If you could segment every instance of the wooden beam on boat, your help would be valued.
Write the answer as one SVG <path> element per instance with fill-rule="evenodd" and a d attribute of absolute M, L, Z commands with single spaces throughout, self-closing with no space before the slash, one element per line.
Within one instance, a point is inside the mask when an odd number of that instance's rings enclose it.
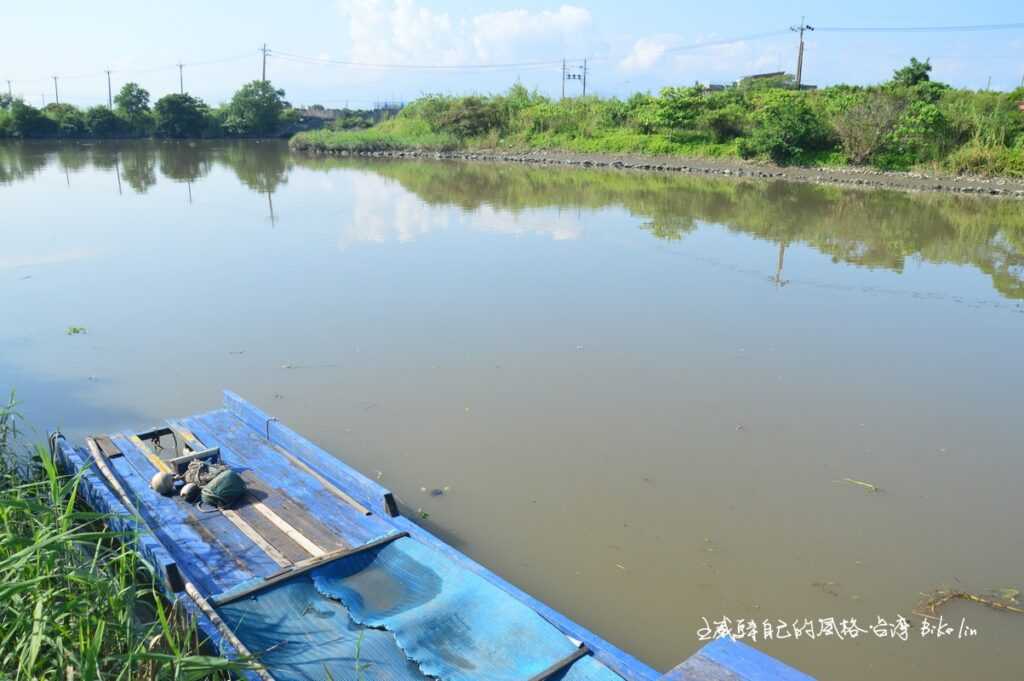
<path fill-rule="evenodd" d="M 214 604 L 219 606 L 239 600 L 273 585 L 310 571 L 325 564 L 365 552 L 388 544 L 399 539 L 409 536 L 407 532 L 398 532 L 357 547 L 336 550 L 294 565 L 262 580 L 248 583 L 241 589 L 223 593 L 213 598 Z"/>

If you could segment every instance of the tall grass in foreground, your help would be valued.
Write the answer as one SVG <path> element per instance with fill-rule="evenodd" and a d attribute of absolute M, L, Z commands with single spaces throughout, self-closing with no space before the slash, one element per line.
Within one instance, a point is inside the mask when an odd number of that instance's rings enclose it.
<path fill-rule="evenodd" d="M 0 680 L 60 679 L 64 681 L 102 679 L 134 680 L 224 678 L 231 665 L 222 658 L 201 656 L 198 633 L 186 623 L 179 609 L 170 607 L 157 590 L 153 575 L 139 558 L 102 524 L 102 516 L 84 509 L 78 499 L 79 476 L 61 476 L 46 448 L 37 447 L 30 456 L 19 456 L 16 447 L 18 416 L 13 394 L 7 404 L 0 404 Z"/>

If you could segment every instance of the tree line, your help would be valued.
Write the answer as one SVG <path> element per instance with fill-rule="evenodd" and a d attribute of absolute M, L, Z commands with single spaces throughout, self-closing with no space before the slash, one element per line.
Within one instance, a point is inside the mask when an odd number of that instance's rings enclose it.
<path fill-rule="evenodd" d="M 0 94 L 0 137 L 29 139 L 50 138 L 127 138 L 131 137 L 198 138 L 271 136 L 285 129 L 298 118 L 296 112 L 285 99 L 285 92 L 266 81 L 257 80 L 243 85 L 226 104 L 213 108 L 201 99 L 188 94 L 167 94 L 151 104 L 149 92 L 136 83 L 126 83 L 113 99 L 113 107 L 97 106 L 84 109 L 65 103 L 51 103 L 39 109 L 21 100 Z"/>
<path fill-rule="evenodd" d="M 917 166 L 937 166 L 952 172 L 1024 175 L 1024 111 L 1020 111 L 1024 88 L 1010 93 L 962 90 L 931 80 L 931 63 L 914 59 L 885 82 L 874 86 L 837 85 L 821 89 L 797 89 L 792 76 L 745 80 L 719 91 L 697 85 L 663 88 L 658 94 L 637 93 L 627 99 L 588 97 L 554 100 L 517 85 L 500 95 L 458 97 L 430 95 L 410 103 L 393 119 L 363 131 L 324 130 L 302 133 L 293 138 L 295 148 L 340 151 L 412 148 L 562 149 L 579 152 L 674 154 L 768 159 L 781 164 L 822 165 L 868 165 L 884 169 L 905 170 Z"/>

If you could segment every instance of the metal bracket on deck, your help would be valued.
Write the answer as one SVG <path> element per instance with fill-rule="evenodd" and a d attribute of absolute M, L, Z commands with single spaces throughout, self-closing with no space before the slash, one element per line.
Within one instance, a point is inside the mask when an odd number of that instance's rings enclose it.
<path fill-rule="evenodd" d="M 220 457 L 220 451 L 219 447 L 213 447 L 174 458 L 167 461 L 167 463 L 174 471 L 175 475 L 182 475 L 187 468 L 189 463 L 194 460 L 202 460 L 219 461 Z"/>

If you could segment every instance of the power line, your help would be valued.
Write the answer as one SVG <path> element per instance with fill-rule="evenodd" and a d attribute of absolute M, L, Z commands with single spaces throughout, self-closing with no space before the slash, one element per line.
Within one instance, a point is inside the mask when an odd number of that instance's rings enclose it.
<path fill-rule="evenodd" d="M 954 26 L 896 27 L 817 27 L 817 31 L 840 32 L 968 32 L 991 31 L 1024 29 L 1024 23 L 1007 23 L 1003 24 L 964 25 Z"/>
<path fill-rule="evenodd" d="M 183 66 L 196 67 L 229 62 L 252 57 L 255 52 L 249 51 L 244 53 L 220 58 L 191 62 L 183 62 L 150 67 L 101 70 L 94 72 L 59 76 L 63 80 L 76 80 L 97 77 L 102 77 L 105 73 L 124 74 L 140 74 L 172 70 Z M 50 80 L 52 77 L 18 78 L 10 78 L 16 82 L 30 83 Z"/>
<path fill-rule="evenodd" d="M 312 64 L 328 64 L 353 67 L 406 70 L 450 70 L 454 71 L 465 70 L 490 70 L 514 68 L 547 67 L 560 65 L 561 60 L 490 64 L 464 64 L 460 65 L 446 64 L 372 63 L 314 57 L 281 51 L 274 50 L 269 52 L 275 56 L 289 60 Z"/>

